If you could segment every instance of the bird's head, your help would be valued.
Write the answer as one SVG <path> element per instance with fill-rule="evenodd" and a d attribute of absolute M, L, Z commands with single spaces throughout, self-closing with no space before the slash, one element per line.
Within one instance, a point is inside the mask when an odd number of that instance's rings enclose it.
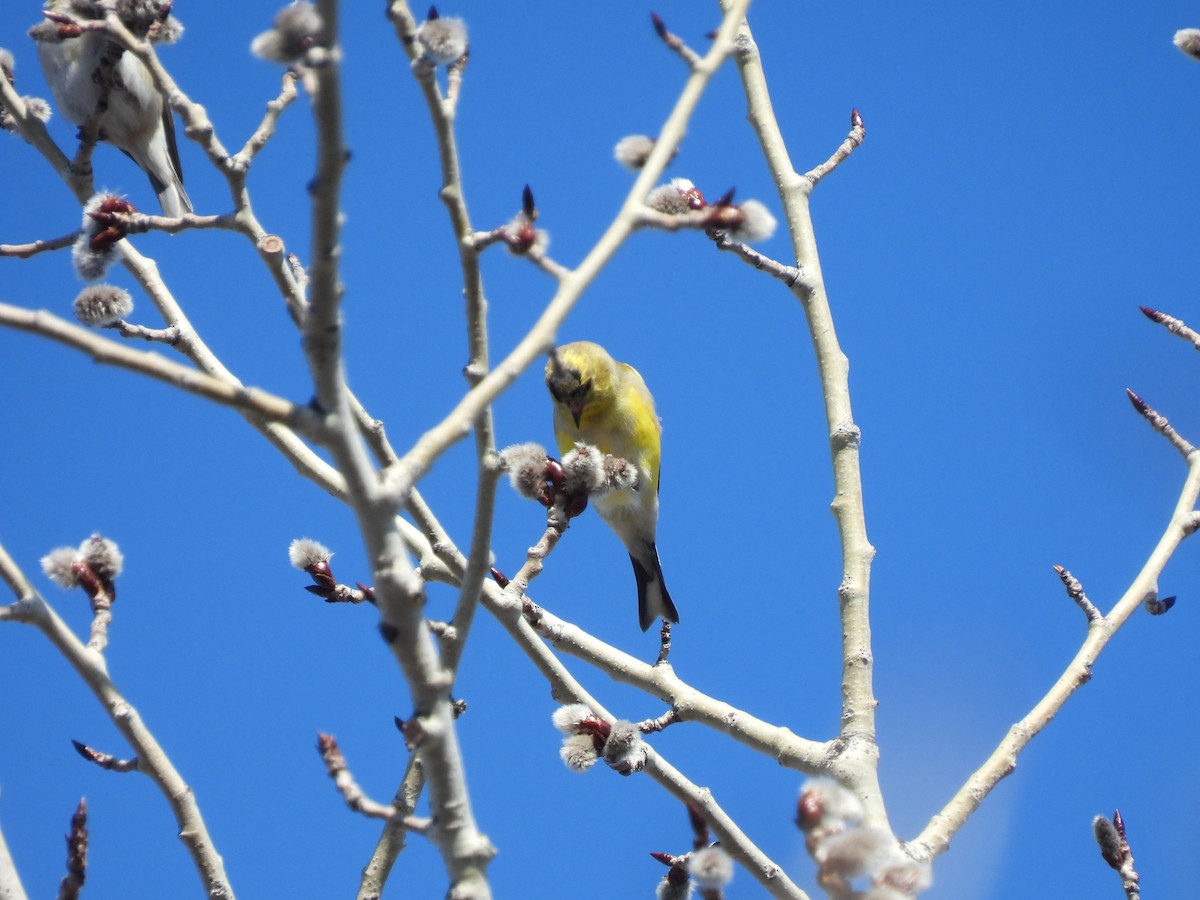
<path fill-rule="evenodd" d="M 574 342 L 551 350 L 545 373 L 546 384 L 555 402 L 565 407 L 577 427 L 581 427 L 581 420 L 585 409 L 597 395 L 602 396 L 612 383 L 614 361 L 599 345 L 589 342 Z"/>

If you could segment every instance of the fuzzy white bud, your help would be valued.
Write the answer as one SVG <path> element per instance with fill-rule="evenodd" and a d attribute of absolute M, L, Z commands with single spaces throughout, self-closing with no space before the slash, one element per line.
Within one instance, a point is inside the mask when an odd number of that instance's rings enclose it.
<path fill-rule="evenodd" d="M 546 467 L 548 456 L 544 447 L 533 442 L 508 446 L 499 452 L 500 462 L 514 489 L 520 495 L 530 499 L 540 499 L 546 490 Z"/>
<path fill-rule="evenodd" d="M 641 479 L 641 474 L 639 468 L 623 458 L 606 455 L 603 461 L 604 476 L 605 480 L 604 491 L 608 492 L 629 489 L 636 489 Z"/>
<path fill-rule="evenodd" d="M 876 875 L 892 858 L 892 853 L 896 846 L 893 838 L 885 829 L 874 827 L 857 827 L 827 836 L 818 844 L 813 853 L 813 857 L 823 872 L 837 874 L 846 879 L 852 879 L 865 875 Z"/>
<path fill-rule="evenodd" d="M 87 563 L 100 578 L 110 581 L 120 575 L 123 568 L 123 557 L 116 542 L 95 533 L 79 546 L 79 555 L 82 560 Z"/>
<path fill-rule="evenodd" d="M 565 454 L 561 462 L 564 475 L 564 491 L 570 494 L 583 493 L 590 495 L 602 489 L 606 481 L 603 455 L 593 446 L 576 442 L 574 449 Z"/>
<path fill-rule="evenodd" d="M 574 703 L 558 707 L 552 715 L 552 723 L 554 727 L 565 735 L 575 735 L 579 724 L 586 719 L 595 717 L 586 704 Z"/>
<path fill-rule="evenodd" d="M 56 584 L 67 589 L 77 587 L 80 582 L 78 573 L 74 569 L 75 564 L 81 560 L 77 549 L 69 547 L 59 547 L 40 559 L 40 563 L 44 573 Z"/>
<path fill-rule="evenodd" d="M 289 543 L 288 554 L 291 565 L 302 571 L 313 565 L 327 561 L 333 554 L 326 546 L 314 540 L 306 538 L 298 538 Z"/>
<path fill-rule="evenodd" d="M 734 872 L 734 865 L 730 856 L 718 846 L 710 846 L 696 850 L 692 855 L 688 865 L 689 874 L 699 889 L 704 890 L 719 889 L 731 882 Z"/>
<path fill-rule="evenodd" d="M 645 767 L 647 756 L 647 749 L 637 726 L 627 720 L 618 720 L 612 725 L 610 734 L 604 746 L 603 752 L 606 763 L 621 774 L 628 774 L 640 771 Z"/>
<path fill-rule="evenodd" d="M 641 170 L 656 145 L 656 139 L 646 135 L 629 135 L 620 139 L 614 149 L 614 158 L 622 165 L 632 170 Z"/>
<path fill-rule="evenodd" d="M 77 296 L 73 302 L 74 315 L 79 322 L 87 326 L 96 328 L 110 325 L 126 318 L 133 311 L 133 301 L 131 295 L 123 289 L 109 284 L 98 284 L 85 287 Z"/>
<path fill-rule="evenodd" d="M 312 3 L 305 0 L 298 0 L 280 10 L 276 15 L 271 29 L 261 33 L 254 38 L 250 47 L 252 53 L 261 59 L 287 65 L 301 60 L 312 46 L 324 24 L 322 18 Z"/>
<path fill-rule="evenodd" d="M 594 745 L 591 735 L 570 735 L 564 741 L 560 749 L 560 757 L 569 769 L 576 772 L 585 772 L 595 764 L 599 757 Z"/>
<path fill-rule="evenodd" d="M 1192 28 L 1178 30 L 1175 34 L 1173 42 L 1178 49 L 1186 55 L 1194 59 L 1200 60 L 1200 29 Z"/>
<path fill-rule="evenodd" d="M 24 96 L 22 99 L 26 106 L 27 113 L 43 123 L 48 122 L 52 116 L 52 110 L 50 105 L 45 99 L 34 96 Z"/>
<path fill-rule="evenodd" d="M 876 882 L 879 886 L 893 888 L 906 896 L 919 894 L 932 885 L 932 868 L 929 862 L 917 861 L 907 856 L 899 847 L 894 845 L 890 860 L 878 871 L 874 873 Z"/>
<path fill-rule="evenodd" d="M 416 34 L 416 39 L 421 48 L 424 57 L 435 64 L 450 64 L 456 62 L 466 54 L 468 48 L 466 24 L 461 18 L 450 18 L 432 17 L 419 25 Z"/>
<path fill-rule="evenodd" d="M 766 240 L 773 235 L 777 227 L 777 220 L 764 204 L 756 200 L 751 199 L 737 205 L 741 218 L 740 222 L 728 228 L 728 233 L 740 241 L 751 242 Z"/>
<path fill-rule="evenodd" d="M 664 877 L 658 884 L 656 888 L 656 900 L 688 900 L 695 895 L 692 882 L 688 880 L 681 883 L 672 883 L 668 877 Z"/>
<path fill-rule="evenodd" d="M 912 895 L 887 886 L 875 886 L 864 893 L 854 895 L 862 900 L 912 900 Z"/>
<path fill-rule="evenodd" d="M 97 220 L 97 215 L 112 221 L 117 213 L 135 211 L 134 207 L 122 198 L 102 191 L 92 196 L 83 208 L 82 227 L 72 249 L 72 262 L 78 276 L 84 281 L 94 281 L 103 277 L 109 266 L 119 258 L 118 244 L 124 236 L 124 232 L 104 233 L 108 227 Z"/>
<path fill-rule="evenodd" d="M 833 778 L 826 776 L 819 776 L 806 781 L 802 787 L 800 801 L 802 820 L 799 824 L 806 832 L 818 827 L 824 831 L 835 831 L 859 823 L 863 818 L 864 810 L 861 800 L 852 792 Z"/>
<path fill-rule="evenodd" d="M 691 181 L 685 178 L 674 178 L 667 184 L 654 188 L 646 198 L 646 205 L 659 212 L 671 215 L 681 215 L 704 206 L 705 202 L 702 194 Z"/>
<path fill-rule="evenodd" d="M 78 277 L 85 281 L 94 281 L 104 277 L 117 256 L 114 243 L 101 249 L 94 249 L 89 246 L 85 232 L 76 241 L 72 248 L 72 263 Z"/>

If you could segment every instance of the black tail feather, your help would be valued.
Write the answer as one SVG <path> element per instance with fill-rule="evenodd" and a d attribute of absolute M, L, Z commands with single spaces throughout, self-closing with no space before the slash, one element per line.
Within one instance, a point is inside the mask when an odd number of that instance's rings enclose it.
<path fill-rule="evenodd" d="M 647 631 L 658 619 L 666 619 L 674 623 L 680 622 L 678 612 L 666 588 L 655 544 L 650 543 L 648 547 L 647 559 L 653 559 L 653 570 L 648 569 L 641 560 L 631 554 L 630 558 L 633 566 L 638 591 L 639 621 L 642 630 Z"/>

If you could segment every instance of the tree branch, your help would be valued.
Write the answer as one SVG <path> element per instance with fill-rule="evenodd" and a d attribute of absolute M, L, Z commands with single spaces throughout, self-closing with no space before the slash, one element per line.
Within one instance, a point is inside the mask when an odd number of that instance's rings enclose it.
<path fill-rule="evenodd" d="M 207 830 L 193 791 L 179 773 L 134 708 L 118 689 L 108 674 L 104 658 L 100 652 L 85 647 L 62 621 L 53 609 L 34 589 L 4 548 L 0 545 L 0 574 L 18 597 L 18 602 L 0 608 L 0 621 L 20 622 L 38 628 L 73 668 L 103 706 L 113 723 L 137 753 L 139 763 L 138 770 L 148 775 L 155 783 L 173 811 L 179 830 L 179 836 L 187 848 L 208 897 L 233 900 L 234 894 L 223 867 L 223 863 Z"/>
<path fill-rule="evenodd" d="M 1032 710 L 1013 726 L 991 755 L 909 845 L 909 850 L 919 859 L 931 859 L 945 852 L 952 838 L 995 786 L 1015 769 L 1018 756 L 1036 734 L 1050 722 L 1072 695 L 1090 679 L 1094 663 L 1117 631 L 1156 588 L 1158 577 L 1183 539 L 1195 530 L 1194 510 L 1200 491 L 1200 453 L 1189 456 L 1189 472 L 1170 521 L 1142 569 L 1108 614 L 1090 622 L 1086 639 L 1060 677 Z"/>

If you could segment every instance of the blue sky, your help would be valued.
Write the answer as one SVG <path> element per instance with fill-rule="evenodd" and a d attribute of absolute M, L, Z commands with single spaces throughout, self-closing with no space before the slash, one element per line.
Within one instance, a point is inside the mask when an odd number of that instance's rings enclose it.
<path fill-rule="evenodd" d="M 1194 352 L 1137 312 L 1144 304 L 1195 320 L 1200 68 L 1170 46 L 1176 28 L 1200 25 L 1194 5 L 863 3 L 852 9 L 761 1 L 750 10 L 781 125 L 798 169 L 820 163 L 845 136 L 851 106 L 866 119 L 867 143 L 817 189 L 812 207 L 839 338 L 849 357 L 874 563 L 872 604 L 883 790 L 897 834 L 912 838 L 1062 671 L 1084 637 L 1084 622 L 1050 567 L 1070 568 L 1103 610 L 1127 587 L 1166 524 L 1186 471 L 1180 457 L 1131 410 L 1123 389 L 1133 387 L 1193 441 L 1200 440 Z M 87 604 L 41 577 L 39 556 L 98 531 L 119 541 L 126 558 L 108 654 L 109 669 L 195 789 L 235 887 L 243 897 L 349 895 L 379 830 L 344 810 L 313 747 L 317 730 L 336 733 L 360 784 L 381 801 L 395 790 L 406 754 L 391 717 L 408 715 L 407 692 L 366 608 L 328 606 L 309 596 L 285 556 L 291 538 L 310 535 L 333 547 L 340 580 L 369 578 L 350 513 L 302 480 L 236 415 L 21 333 L 0 332 L 0 381 L 6 401 L 0 540 L 60 612 L 82 633 Z M 562 340 L 594 339 L 639 368 L 655 395 L 665 431 L 659 548 L 682 619 L 671 661 L 696 686 L 815 740 L 834 735 L 839 712 L 838 558 L 825 425 L 810 344 L 798 304 L 773 282 L 693 234 L 638 234 L 607 268 L 561 329 Z M 1121 807 L 1147 891 L 1185 897 L 1198 878 L 1194 701 L 1200 548 L 1185 542 L 1160 584 L 1181 600 L 1165 619 L 1136 614 L 1100 659 L 1092 680 L 1036 740 L 935 867 L 934 900 L 1121 896 L 1090 837 L 1091 816 Z M 472 53 L 458 115 L 465 188 L 476 228 L 505 223 L 531 183 L 555 259 L 574 265 L 611 220 L 632 180 L 610 157 L 619 136 L 658 129 L 687 74 L 655 38 L 642 6 L 534 3 L 443 6 L 469 22 Z M 346 10 L 345 318 L 350 382 L 402 451 L 461 397 L 466 356 L 460 287 L 426 110 L 379 4 Z M 690 840 L 684 811 L 646 778 L 570 774 L 559 762 L 549 692 L 533 668 L 485 615 L 472 636 L 457 689 L 471 706 L 460 725 L 477 818 L 501 851 L 490 870 L 497 896 L 648 896 L 662 871 L 648 851 L 684 852 Z M 73 674 L 33 629 L 0 627 L 0 824 L 32 897 L 49 895 L 63 871 L 62 833 L 81 794 L 92 808 L 90 899 L 186 896 L 196 883 L 167 807 L 147 778 L 106 774 L 75 756 L 70 738 L 124 756 L 120 737 Z M 203 336 L 243 380 L 302 402 L 311 395 L 296 333 L 251 247 L 230 234 L 141 237 Z M 178 3 L 186 36 L 161 55 L 186 93 L 206 106 L 226 146 L 241 146 L 278 88 L 279 71 L 245 49 L 274 13 L 272 3 Z M 657 735 L 653 746 L 713 795 L 801 886 L 813 887 L 813 867 L 791 822 L 800 777 L 697 725 Z M 592 512 L 575 522 L 531 592 L 538 602 L 647 660 L 656 642 L 636 629 L 633 578 L 617 541 Z M 715 79 L 668 174 L 777 205 L 732 65 Z M 249 180 L 259 218 L 308 259 L 306 184 L 313 171 L 311 116 L 302 98 L 286 114 Z M 52 237 L 78 227 L 78 207 L 49 167 L 18 139 L 0 135 L 5 243 Z M 495 359 L 519 340 L 553 291 L 547 277 L 496 247 L 483 257 Z M 64 253 L 0 262 L 0 301 L 67 314 L 79 285 Z M 471 448 L 460 444 L 420 484 L 455 538 L 467 543 L 473 494 Z M 553 440 L 541 372 L 529 370 L 494 408 L 499 443 Z M 540 508 L 501 489 L 494 547 L 499 567 L 514 570 L 544 524 Z M 31 2 L 0 14 L 0 45 L 15 51 L 20 93 L 47 94 L 25 29 L 38 18 Z M 415 839 L 399 864 L 390 896 L 441 896 L 445 882 L 434 850 Z M 227 211 L 225 183 L 185 141 L 185 183 L 198 212 Z M 634 719 L 661 714 L 662 706 L 571 663 L 573 671 L 616 713 Z M 97 182 L 154 208 L 145 178 L 115 150 L 96 155 Z M 716 5 L 663 0 L 656 10 L 696 47 L 717 21 Z M 431 587 L 430 615 L 450 615 L 455 593 Z M 155 326 L 152 304 L 135 294 L 135 322 Z M 760 247 L 787 262 L 788 242 L 781 232 Z M 762 895 L 743 871 L 728 896 Z M 73 129 L 56 117 L 50 130 L 71 151 Z"/>

